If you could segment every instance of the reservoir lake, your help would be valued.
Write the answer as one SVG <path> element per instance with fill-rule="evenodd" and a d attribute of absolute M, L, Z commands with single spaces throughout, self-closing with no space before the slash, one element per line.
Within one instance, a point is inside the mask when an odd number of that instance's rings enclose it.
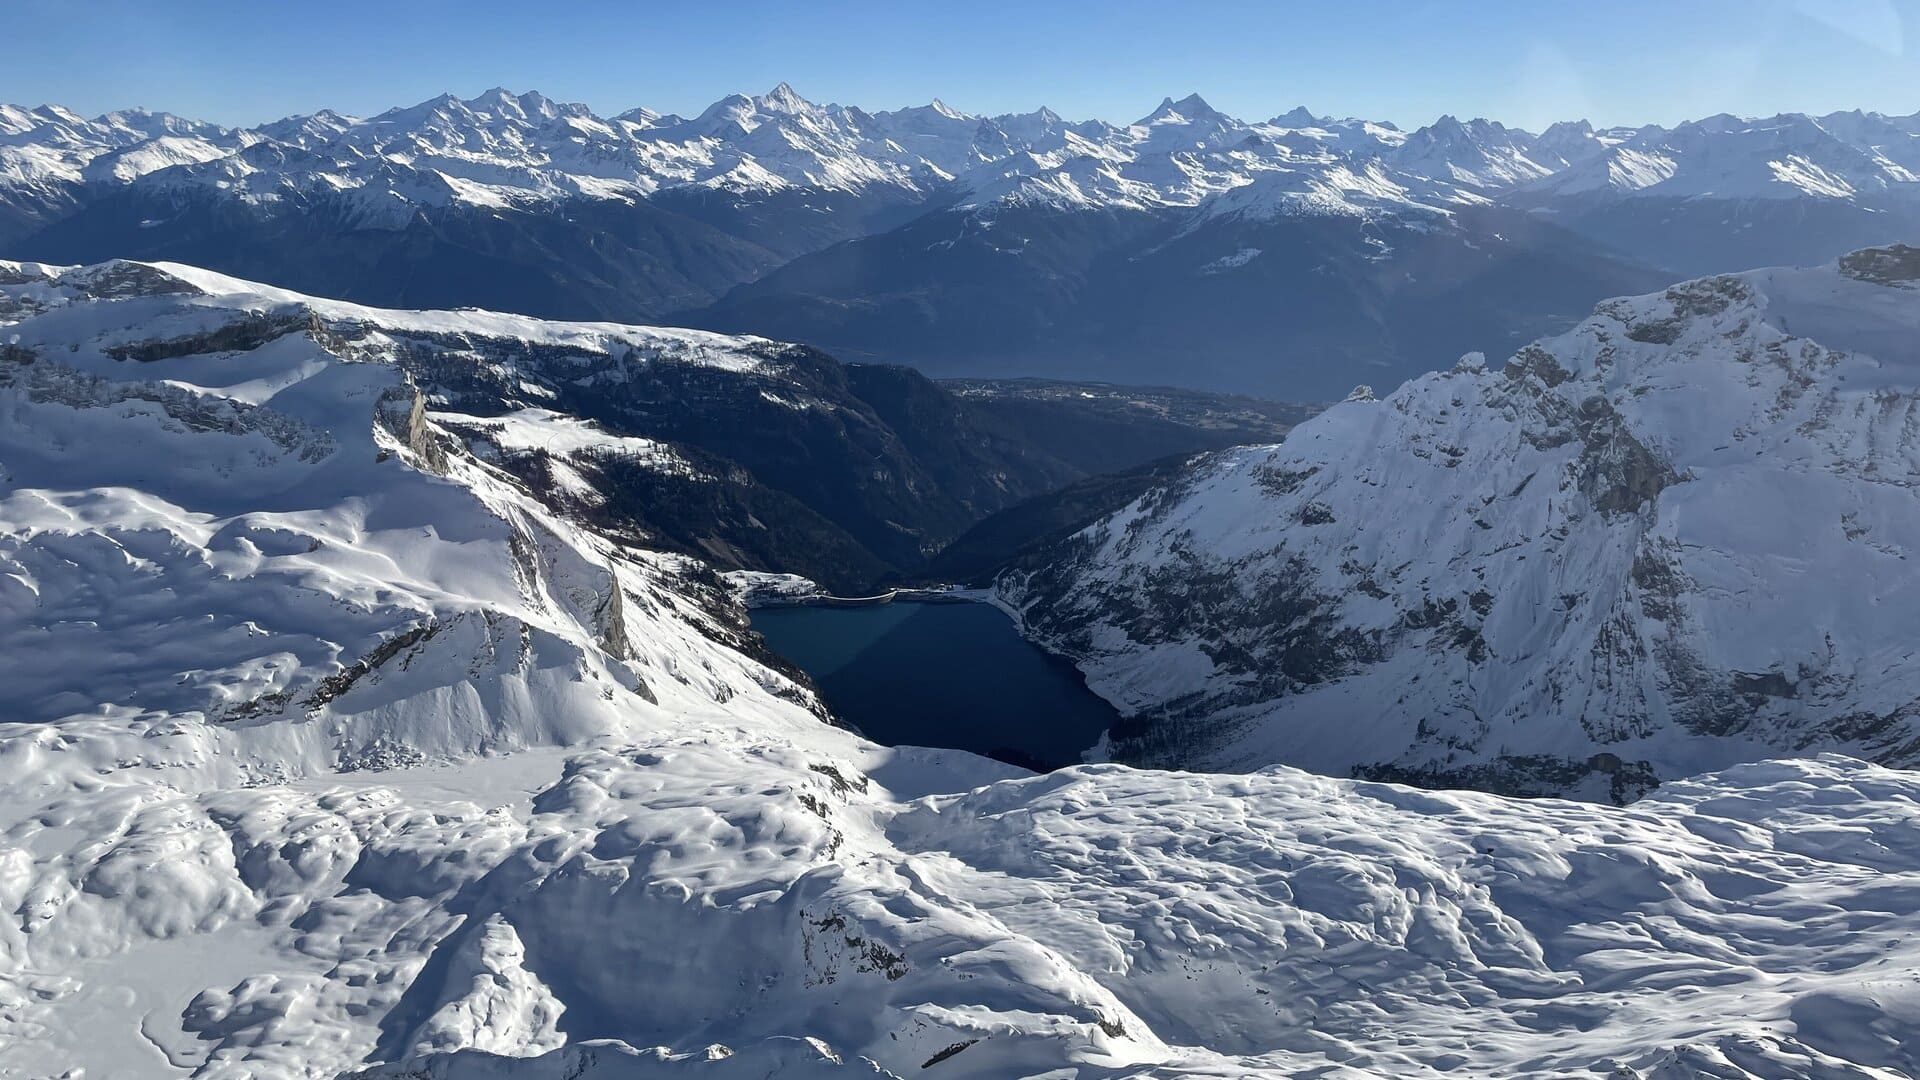
<path fill-rule="evenodd" d="M 1076 763 L 1119 716 L 1112 706 L 1088 689 L 1075 667 L 1040 650 L 1018 634 L 1009 615 L 987 603 L 897 601 L 868 607 L 786 606 L 752 610 L 752 624 L 773 650 L 810 674 L 835 715 L 878 743 L 959 748 L 1042 771 Z"/>

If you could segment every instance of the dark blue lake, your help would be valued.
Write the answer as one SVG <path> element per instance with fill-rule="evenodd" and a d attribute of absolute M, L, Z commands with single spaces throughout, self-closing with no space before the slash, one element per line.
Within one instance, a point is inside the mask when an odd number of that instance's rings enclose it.
<path fill-rule="evenodd" d="M 1088 690 L 1076 669 L 1034 647 L 1017 633 L 1009 616 L 986 603 L 899 603 L 851 608 L 811 606 L 765 608 L 752 611 L 752 624 L 774 650 L 809 673 L 835 714 L 878 743 L 961 748 L 1032 768 L 1053 768 L 1075 763 L 1118 717 L 1112 706 Z"/>

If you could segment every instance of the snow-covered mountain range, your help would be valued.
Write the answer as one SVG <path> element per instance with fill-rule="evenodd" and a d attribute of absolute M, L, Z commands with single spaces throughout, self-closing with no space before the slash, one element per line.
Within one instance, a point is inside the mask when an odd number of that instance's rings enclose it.
<path fill-rule="evenodd" d="M 1295 429 L 1285 443 L 1214 455 L 1061 545 L 1041 569 L 1004 576 L 999 590 L 1035 635 L 1078 660 L 1092 684 L 1132 716 L 1108 749 L 1122 760 L 1186 767 L 1247 768 L 1278 761 L 1335 774 L 1630 800 L 1658 781 L 1759 756 L 1837 750 L 1904 766 L 1920 763 L 1920 665 L 1915 665 L 1915 539 L 1920 536 L 1920 247 L 1858 251 L 1822 268 L 1765 270 L 1695 280 L 1649 296 L 1608 301 L 1577 327 L 1491 364 L 1479 353 L 1377 400 L 1363 392 Z"/>
<path fill-rule="evenodd" d="M 1166 382 L 1156 372 L 1180 373 L 1197 385 L 1311 398 L 1418 373 L 1419 342 L 1516 344 L 1570 322 L 1597 300 L 1696 273 L 1819 261 L 1867 244 L 1920 239 L 1920 119 L 1859 113 L 1744 119 L 1720 116 L 1667 128 L 1597 130 L 1573 121 L 1538 133 L 1449 116 L 1416 130 L 1295 110 L 1262 122 L 1227 117 L 1193 94 L 1128 124 L 1065 120 L 1049 110 L 988 118 L 940 104 L 888 111 L 810 103 L 784 84 L 761 96 L 731 95 L 691 119 L 636 109 L 609 118 L 532 93 L 440 98 L 362 119 L 324 111 L 239 131 L 137 110 L 86 119 L 56 107 L 0 107 L 0 255 L 68 261 L 126 257 L 177 259 L 308 291 L 390 306 L 482 306 L 558 318 L 643 318 L 803 340 L 851 358 L 899 359 L 951 374 L 1040 374 Z"/>
<path fill-rule="evenodd" d="M 1529 198 L 1594 193 L 1753 199 L 1911 197 L 1920 174 L 1920 118 L 1854 112 L 1747 119 L 1721 115 L 1668 128 L 1596 130 L 1581 121 L 1558 124 L 1538 135 L 1482 119 L 1445 117 L 1409 133 L 1389 123 L 1319 117 L 1301 108 L 1262 122 L 1233 119 L 1191 94 L 1129 124 L 1066 120 L 1049 110 L 989 117 L 959 112 L 939 102 L 885 112 L 809 102 L 783 83 L 764 95 L 730 95 L 691 119 L 638 108 L 603 119 L 583 106 L 498 88 L 466 100 L 451 94 L 363 119 L 325 111 L 238 130 L 135 109 L 85 119 L 57 106 L 0 106 L 0 151 L 8 191 L 88 181 L 144 182 L 159 188 L 220 187 L 238 198 L 261 201 L 304 197 L 315 191 L 353 192 L 367 220 L 402 219 L 416 205 L 454 202 L 495 208 L 572 196 L 633 200 L 683 186 L 751 195 L 793 189 L 861 194 L 885 187 L 912 199 L 951 193 L 974 205 L 1044 202 L 1104 208 L 1191 207 L 1251 185 L 1265 200 L 1236 200 L 1235 212 L 1363 214 L 1370 211 L 1439 212 L 1524 188 Z"/>
<path fill-rule="evenodd" d="M 536 387 L 564 362 L 603 382 L 674 364 L 744 372 L 779 363 L 784 346 L 684 331 L 549 322 L 471 311 L 393 313 L 301 296 L 189 267 L 118 262 L 76 269 L 0 263 L 0 1072 L 19 1076 L 370 1077 L 1166 1077 L 1330 1076 L 1897 1077 L 1920 1068 L 1908 1033 L 1920 1019 L 1920 839 L 1915 776 L 1840 757 L 1747 766 L 1665 787 L 1633 808 L 1428 792 L 1278 769 L 1216 777 L 1091 765 L 1040 777 L 962 753 L 876 746 L 827 723 L 808 688 L 756 657 L 732 600 L 692 558 L 650 552 L 561 515 L 498 460 L 523 443 L 683 470 L 671 449 L 559 411 L 464 412 L 461 400 L 429 400 L 426 373 L 524 371 Z M 1849 479 L 1822 480 L 1853 437 L 1897 438 L 1889 368 L 1776 337 L 1768 318 L 1818 321 L 1911 275 L 1900 259 L 1855 263 L 1853 276 L 1770 274 L 1617 306 L 1607 318 L 1667 345 L 1621 346 L 1620 378 L 1709 341 L 1755 342 L 1752 371 L 1796 409 L 1831 402 L 1800 446 L 1809 501 Z M 1886 469 L 1887 491 L 1858 487 L 1852 566 L 1887 557 L 1897 453 L 1856 455 L 1854 481 Z M 1521 424 L 1550 408 L 1558 380 L 1538 357 L 1513 376 L 1460 375 L 1449 386 L 1507 379 Z M 1861 398 L 1819 391 L 1827 373 L 1883 395 L 1870 424 Z M 1334 409 L 1323 433 L 1397 408 L 1377 402 Z M 1600 409 L 1555 452 L 1578 457 L 1610 414 Z M 1636 455 L 1593 451 L 1633 493 Z M 1750 436 L 1779 451 L 1786 419 Z"/>

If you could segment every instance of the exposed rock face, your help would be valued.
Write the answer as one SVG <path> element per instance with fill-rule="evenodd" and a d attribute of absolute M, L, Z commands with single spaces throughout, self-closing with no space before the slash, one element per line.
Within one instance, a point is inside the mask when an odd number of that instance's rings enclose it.
<path fill-rule="evenodd" d="M 1690 282 L 1651 296 L 1606 302 L 1575 331 L 1525 347 L 1495 371 L 1476 356 L 1375 402 L 1348 401 L 1296 429 L 1284 445 L 1222 453 L 1057 547 L 1042 567 L 1004 575 L 998 589 L 1038 640 L 1071 656 L 1128 715 L 1108 749 L 1123 761 L 1242 769 L 1280 761 L 1338 773 L 1520 793 L 1632 798 L 1660 780 L 1760 754 L 1834 747 L 1892 763 L 1920 762 L 1920 669 L 1905 660 L 1920 623 L 1909 605 L 1885 603 L 1920 586 L 1910 546 L 1920 534 L 1919 471 L 1920 301 L 1901 284 L 1910 248 L 1860 252 L 1825 270 L 1759 272 Z"/>
<path fill-rule="evenodd" d="M 446 473 L 448 465 L 446 449 L 442 444 L 445 437 L 430 426 L 427 419 L 426 395 L 409 379 L 404 385 L 395 388 L 383 396 L 376 413 L 376 421 L 399 440 L 404 447 L 415 456 L 426 471 Z"/>
<path fill-rule="evenodd" d="M 1920 280 L 1920 249 L 1903 243 L 1881 248 L 1867 249 L 1843 256 L 1839 262 L 1841 272 L 1855 279 L 1893 286 L 1914 287 Z"/>

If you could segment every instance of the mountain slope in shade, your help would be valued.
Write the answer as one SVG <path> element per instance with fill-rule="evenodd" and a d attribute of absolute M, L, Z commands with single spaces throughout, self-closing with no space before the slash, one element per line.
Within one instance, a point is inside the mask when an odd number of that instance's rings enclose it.
<path fill-rule="evenodd" d="M 1477 354 L 1376 401 L 1366 394 L 1297 427 L 1284 444 L 1219 454 L 1060 545 L 1044 568 L 1005 575 L 998 590 L 1037 639 L 1077 659 L 1092 685 L 1130 716 L 1107 750 L 1122 761 L 1241 770 L 1280 761 L 1321 771 L 1525 792 L 1631 799 L 1658 781 L 1752 757 L 1833 749 L 1906 765 L 1920 759 L 1920 670 L 1912 664 L 1916 578 L 1909 547 L 1920 526 L 1912 495 L 1920 454 L 1912 422 L 1920 371 L 1920 248 L 1861 251 L 1818 270 L 1765 270 L 1695 281 L 1649 296 L 1605 302 L 1580 327 L 1489 365 Z"/>
<path fill-rule="evenodd" d="M 1091 765 L 1040 777 L 962 753 L 875 746 L 824 722 L 807 688 L 756 659 L 737 607 L 690 558 L 648 552 L 557 516 L 449 424 L 491 428 L 484 445 L 596 446 L 664 471 L 686 467 L 667 448 L 553 411 L 477 416 L 431 406 L 410 365 L 415 351 L 486 373 L 489 343 L 517 341 L 514 363 L 572 364 L 584 378 L 674 362 L 743 372 L 779 364 L 779 346 L 646 328 L 547 323 L 480 312 L 380 312 L 270 292 L 193 268 L 121 263 L 75 270 L 6 264 L 0 299 L 0 913 L 0 1071 L 31 1076 L 331 1077 L 1202 1076 L 1392 1075 L 1896 1076 L 1912 1072 L 1920 881 L 1913 776 L 1842 758 L 1760 764 L 1668 787 L 1633 809 L 1424 792 L 1280 770 L 1219 778 Z"/>
<path fill-rule="evenodd" d="M 1390 385 L 1428 370 L 1435 350 L 1459 351 L 1492 341 L 1509 348 L 1574 322 L 1597 298 L 1661 286 L 1669 278 L 1557 225 L 1501 206 L 1424 211 L 1413 217 L 1275 212 L 1266 191 L 1248 186 L 1246 203 L 1222 202 L 1197 211 L 1138 213 L 1028 206 L 1002 209 L 989 216 L 958 211 L 931 214 L 901 228 L 796 259 L 682 321 L 726 332 L 755 331 L 814 343 L 849 358 L 905 362 L 942 377 L 1025 375 L 1181 385 L 1295 401 L 1337 400 L 1359 383 Z"/>

